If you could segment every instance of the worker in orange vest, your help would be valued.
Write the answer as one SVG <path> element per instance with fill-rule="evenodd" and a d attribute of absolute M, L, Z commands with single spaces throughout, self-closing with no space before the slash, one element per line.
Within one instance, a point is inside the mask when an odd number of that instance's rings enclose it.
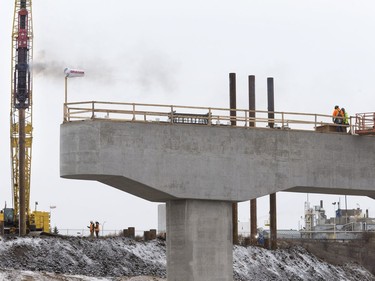
<path fill-rule="evenodd" d="M 90 231 L 90 237 L 94 237 L 94 229 L 95 227 L 93 221 L 90 221 L 90 225 L 86 227 L 88 227 Z"/>
<path fill-rule="evenodd" d="M 99 233 L 100 229 L 99 222 L 96 221 L 95 226 L 95 232 L 97 239 L 99 237 Z"/>
<path fill-rule="evenodd" d="M 333 112 L 332 117 L 333 121 L 336 125 L 336 131 L 341 133 L 342 129 L 341 125 L 343 120 L 341 114 L 341 110 L 338 105 L 336 105 Z"/>

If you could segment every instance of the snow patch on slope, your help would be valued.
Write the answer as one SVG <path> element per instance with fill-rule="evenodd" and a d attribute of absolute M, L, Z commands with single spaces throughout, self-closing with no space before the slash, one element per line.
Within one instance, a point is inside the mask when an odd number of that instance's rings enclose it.
<path fill-rule="evenodd" d="M 160 281 L 166 279 L 166 250 L 165 241 L 155 240 L 147 242 L 139 242 L 126 238 L 120 237 L 95 239 L 78 237 L 28 237 L 22 238 L 4 239 L 0 241 L 0 280 L 55 280 L 68 281 L 85 280 L 102 281 L 113 280 L 120 281 L 124 280 L 135 281 Z M 268 280 L 328 280 L 339 281 L 350 280 L 375 281 L 374 276 L 362 267 L 355 264 L 350 264 L 342 266 L 334 266 L 323 261 L 314 256 L 301 247 L 295 247 L 273 251 L 258 247 L 251 247 L 233 246 L 233 257 L 234 280 L 244 281 L 251 280 L 259 281 Z"/>

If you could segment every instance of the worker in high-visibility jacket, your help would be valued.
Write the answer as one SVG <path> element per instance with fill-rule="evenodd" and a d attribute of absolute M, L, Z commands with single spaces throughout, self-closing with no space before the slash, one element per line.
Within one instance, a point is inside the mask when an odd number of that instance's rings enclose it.
<path fill-rule="evenodd" d="M 346 108 L 341 108 L 340 114 L 343 118 L 343 123 L 342 123 L 343 125 L 342 130 L 343 132 L 347 132 L 347 129 L 346 129 L 349 125 L 349 118 L 348 114 L 345 109 Z"/>
<path fill-rule="evenodd" d="M 99 237 L 99 233 L 100 229 L 99 222 L 96 221 L 95 226 L 95 232 L 97 239 Z"/>
<path fill-rule="evenodd" d="M 334 110 L 332 114 L 332 120 L 335 124 L 336 122 L 336 118 L 338 115 L 340 111 L 340 109 L 338 105 L 337 104 L 334 108 Z"/>
<path fill-rule="evenodd" d="M 341 127 L 343 119 L 342 118 L 341 113 L 340 115 L 341 111 L 341 110 L 338 105 L 336 105 L 332 114 L 332 118 L 334 123 L 337 125 L 336 130 L 337 132 L 341 132 L 342 131 Z"/>
<path fill-rule="evenodd" d="M 95 226 L 93 221 L 90 221 L 90 225 L 86 227 L 88 227 L 90 231 L 90 237 L 94 237 L 94 232 Z"/>

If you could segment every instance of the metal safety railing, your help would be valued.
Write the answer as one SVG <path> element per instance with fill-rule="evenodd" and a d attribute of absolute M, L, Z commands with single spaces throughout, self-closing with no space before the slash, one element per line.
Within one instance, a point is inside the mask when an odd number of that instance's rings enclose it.
<path fill-rule="evenodd" d="M 190 124 L 212 126 L 260 127 L 268 128 L 281 129 L 329 131 L 338 131 L 336 127 L 342 127 L 349 128 L 349 133 L 355 133 L 354 126 L 359 126 L 351 123 L 356 117 L 349 117 L 349 125 L 344 125 L 334 124 L 331 115 L 308 113 L 286 112 L 274 112 L 258 110 L 235 109 L 204 107 L 150 104 L 109 102 L 93 101 L 85 101 L 83 102 L 73 102 L 64 104 L 64 122 L 68 122 L 95 119 L 105 119 L 115 121 L 142 122 L 171 123 L 169 124 Z"/>
<path fill-rule="evenodd" d="M 369 113 L 360 113 L 356 114 L 355 119 L 355 130 L 357 134 L 364 134 L 375 133 L 375 113 L 373 112 Z"/>

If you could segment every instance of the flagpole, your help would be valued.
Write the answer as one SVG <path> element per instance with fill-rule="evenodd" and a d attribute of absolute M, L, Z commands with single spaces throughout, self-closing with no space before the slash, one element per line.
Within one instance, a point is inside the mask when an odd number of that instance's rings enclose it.
<path fill-rule="evenodd" d="M 64 107 L 64 111 L 63 109 L 64 115 L 64 121 L 68 121 L 68 114 L 67 95 L 67 82 L 68 78 L 79 77 L 83 77 L 85 73 L 83 70 L 82 70 L 66 68 L 64 69 L 65 79 L 65 88 Z"/>
<path fill-rule="evenodd" d="M 67 121 L 67 78 L 68 78 L 65 74 L 65 92 L 64 107 L 64 121 Z"/>

